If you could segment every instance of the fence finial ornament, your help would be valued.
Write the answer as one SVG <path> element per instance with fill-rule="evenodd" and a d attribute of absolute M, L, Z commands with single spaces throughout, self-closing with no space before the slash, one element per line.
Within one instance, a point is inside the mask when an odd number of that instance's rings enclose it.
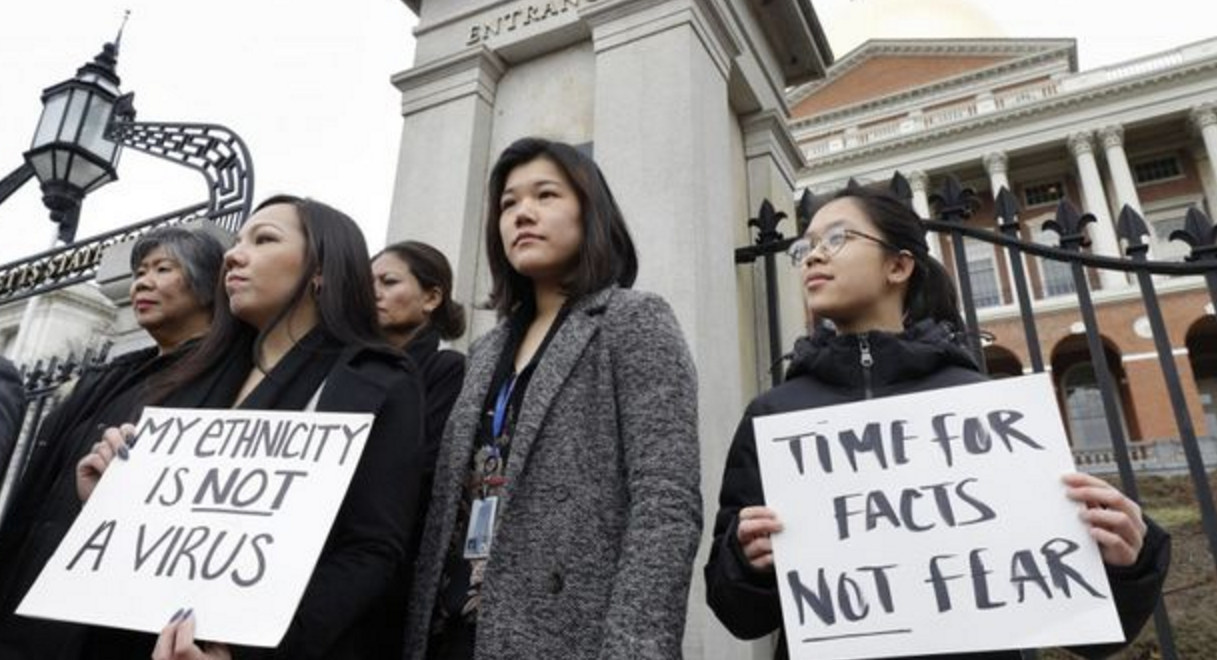
<path fill-rule="evenodd" d="M 1127 242 L 1126 252 L 1129 256 L 1148 253 L 1149 245 L 1145 242 L 1144 237 L 1149 234 L 1149 230 L 1142 216 L 1129 205 L 1125 203 L 1117 220 L 1117 234 Z"/>
<path fill-rule="evenodd" d="M 1177 240 L 1185 242 L 1191 247 L 1191 251 L 1185 260 L 1193 262 L 1205 259 L 1217 259 L 1217 228 L 1205 213 L 1194 205 L 1187 212 L 1183 228 L 1172 231 L 1168 239 L 1172 241 Z"/>
<path fill-rule="evenodd" d="M 1060 248 L 1077 251 L 1091 244 L 1085 230 L 1086 226 L 1096 221 L 1096 217 L 1091 213 L 1079 214 L 1068 200 L 1062 199 L 1058 205 L 1055 218 L 1044 222 L 1042 229 L 1056 233 L 1060 236 Z"/>
<path fill-rule="evenodd" d="M 906 177 L 901 172 L 896 171 L 893 175 L 889 184 L 889 189 L 892 194 L 903 202 L 907 207 L 912 208 L 913 192 L 911 185 Z"/>
<path fill-rule="evenodd" d="M 1016 197 L 1007 187 L 1003 186 L 999 190 L 995 201 L 996 213 L 999 220 L 998 226 L 1002 229 L 1011 228 L 1017 228 L 1018 224 L 1019 208 L 1018 202 Z"/>
<path fill-rule="evenodd" d="M 776 230 L 781 221 L 787 217 L 784 212 L 777 211 L 769 200 L 765 199 L 762 203 L 757 217 L 749 219 L 747 225 L 758 229 L 756 244 L 762 245 L 783 240 L 782 234 Z"/>
<path fill-rule="evenodd" d="M 930 202 L 937 207 L 937 216 L 946 222 L 957 222 L 961 223 L 972 215 L 979 205 L 975 190 L 969 187 L 965 187 L 955 175 L 946 176 L 942 189 L 930 196 Z"/>

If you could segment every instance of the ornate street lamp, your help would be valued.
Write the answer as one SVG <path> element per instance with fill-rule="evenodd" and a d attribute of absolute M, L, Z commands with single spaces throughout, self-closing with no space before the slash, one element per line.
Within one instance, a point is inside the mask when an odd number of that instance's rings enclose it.
<path fill-rule="evenodd" d="M 51 219 L 58 224 L 58 240 L 66 244 L 74 240 L 82 201 L 85 195 L 117 178 L 116 167 L 122 147 L 106 137 L 106 130 L 118 108 L 119 116 L 133 117 L 129 96 L 121 98 L 120 81 L 115 69 L 122 29 L 114 43 L 107 43 L 95 58 L 78 69 L 75 77 L 45 89 L 42 96 L 43 110 L 31 147 L 23 157 L 40 181 L 44 203 L 51 212 Z"/>
<path fill-rule="evenodd" d="M 121 27 L 117 37 L 70 79 L 43 90 L 43 110 L 31 145 L 20 166 L 0 179 L 0 204 L 33 177 L 40 181 L 44 202 L 57 226 L 57 244 L 46 251 L 0 266 L 0 305 L 90 280 L 96 275 L 103 253 L 116 244 L 131 240 L 154 228 L 195 218 L 203 218 L 230 232 L 237 232 L 252 209 L 253 169 L 248 150 L 238 135 L 223 126 L 203 123 L 136 122 L 131 93 L 121 94 L 116 66 L 123 31 Z M 81 202 L 87 194 L 117 179 L 117 163 L 124 147 L 198 171 L 206 180 L 208 197 L 206 201 L 76 242 Z"/>

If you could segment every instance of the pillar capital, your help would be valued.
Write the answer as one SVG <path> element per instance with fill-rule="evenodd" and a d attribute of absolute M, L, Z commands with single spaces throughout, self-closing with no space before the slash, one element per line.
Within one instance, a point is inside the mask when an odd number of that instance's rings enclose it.
<path fill-rule="evenodd" d="M 914 192 L 927 193 L 929 184 L 929 176 L 922 170 L 911 170 L 906 174 L 906 178 L 911 188 Z"/>
<path fill-rule="evenodd" d="M 1008 167 L 1009 161 L 1006 152 L 992 152 L 985 155 L 982 160 L 986 171 L 990 176 L 1000 175 L 1004 175 L 1008 173 Z"/>
<path fill-rule="evenodd" d="M 1192 108 L 1189 114 L 1189 118 L 1193 126 L 1198 130 L 1202 130 L 1207 127 L 1217 125 L 1217 104 L 1209 103 L 1205 103 Z"/>
<path fill-rule="evenodd" d="M 1080 158 L 1085 155 L 1093 155 L 1093 134 L 1089 131 L 1081 131 L 1070 134 L 1067 139 L 1067 145 L 1072 155 L 1076 158 Z"/>
<path fill-rule="evenodd" d="M 498 83 L 507 70 L 507 65 L 498 55 L 484 45 L 467 48 L 450 56 L 398 73 L 391 78 L 391 82 L 401 93 L 401 114 L 406 117 L 467 97 L 475 96 L 489 105 L 494 104 Z"/>
<path fill-rule="evenodd" d="M 1109 125 L 1102 128 L 1097 132 L 1105 150 L 1123 148 L 1124 142 L 1124 134 L 1123 127 L 1119 125 Z"/>

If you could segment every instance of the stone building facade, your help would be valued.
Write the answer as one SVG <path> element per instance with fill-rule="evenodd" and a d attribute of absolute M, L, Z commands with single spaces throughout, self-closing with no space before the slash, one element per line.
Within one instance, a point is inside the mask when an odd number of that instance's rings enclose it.
<path fill-rule="evenodd" d="M 984 202 L 969 222 L 995 228 L 994 195 L 1004 186 L 1019 200 L 1022 239 L 1056 245 L 1057 235 L 1040 229 L 1062 198 L 1098 219 L 1089 229 L 1093 252 L 1111 257 L 1122 254 L 1113 221 L 1126 204 L 1142 214 L 1151 228 L 1151 258 L 1177 261 L 1189 252 L 1186 244 L 1167 240 L 1193 205 L 1211 215 L 1217 207 L 1217 39 L 1091 70 L 1079 71 L 1073 40 L 875 40 L 839 58 L 824 79 L 791 90 L 792 129 L 808 161 L 799 185 L 820 193 L 841 186 L 851 177 L 863 182 L 887 179 L 897 170 L 909 177 L 918 211 L 929 217 L 929 196 L 949 173 L 977 191 Z M 1124 424 L 1141 468 L 1177 469 L 1183 465 L 1175 423 L 1138 287 L 1120 272 L 1091 273 L 1098 318 L 1110 366 L 1119 383 Z M 1080 463 L 1094 470 L 1112 469 L 1109 441 L 1069 266 L 1025 256 L 1042 353 L 1057 386 L 1062 411 Z M 1212 461 L 1217 424 L 1217 324 L 1208 292 L 1200 277 L 1156 278 L 1169 339 L 1193 423 Z M 984 350 L 995 374 L 1021 374 L 1031 369 L 1006 251 L 978 241 L 968 241 L 965 250 L 981 325 L 994 339 Z M 946 239 L 931 246 L 953 273 L 956 257 Z"/>

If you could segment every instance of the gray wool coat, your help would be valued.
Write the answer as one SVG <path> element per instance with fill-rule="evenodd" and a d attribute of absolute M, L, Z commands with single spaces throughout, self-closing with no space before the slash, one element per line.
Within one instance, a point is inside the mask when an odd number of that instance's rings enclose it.
<path fill-rule="evenodd" d="M 480 660 L 680 658 L 688 589 L 702 524 L 697 427 L 697 381 L 692 361 L 671 308 L 656 295 L 611 287 L 578 300 L 548 346 L 529 383 L 516 421 L 504 495 L 499 504 L 497 531 L 483 584 L 475 656 Z M 479 418 L 498 359 L 508 337 L 507 323 L 502 323 L 472 345 L 465 382 L 445 429 L 426 527 L 417 563 L 407 624 L 405 658 L 423 659 L 445 557 L 470 463 Z"/>

